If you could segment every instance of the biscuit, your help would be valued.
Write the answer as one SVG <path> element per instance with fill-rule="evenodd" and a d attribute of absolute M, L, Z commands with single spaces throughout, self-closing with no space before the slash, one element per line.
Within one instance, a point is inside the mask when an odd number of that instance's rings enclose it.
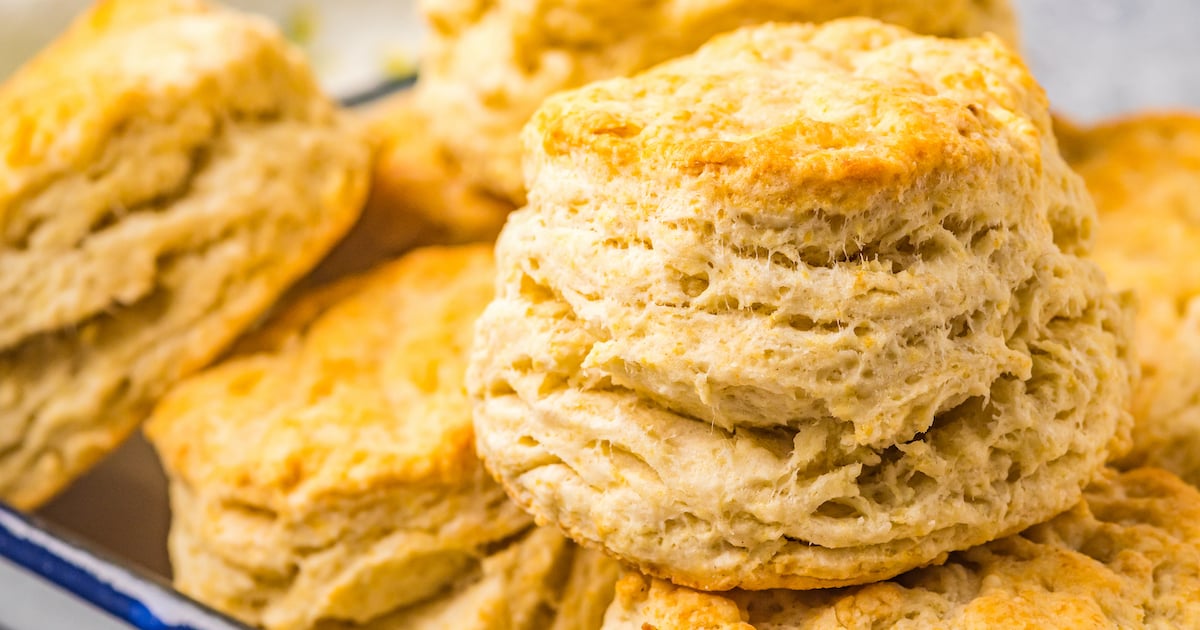
<path fill-rule="evenodd" d="M 321 93 L 303 59 L 268 22 L 193 1 L 108 0 L 81 16 L 64 36 L 0 87 L 0 328 L 0 498 L 27 509 L 42 502 L 116 446 L 144 418 L 153 402 L 173 383 L 203 366 L 326 253 L 356 219 L 365 192 L 369 153 L 358 132 Z"/>
<path fill-rule="evenodd" d="M 1158 469 L 1142 469 L 1116 476 L 1108 474 L 1087 489 L 1084 502 L 1054 519 L 1013 536 L 951 555 L 946 565 L 916 570 L 887 582 L 829 591 L 780 591 L 701 593 L 635 574 L 627 574 L 618 585 L 617 596 L 605 619 L 604 630 L 755 630 L 911 628 L 1190 628 L 1200 624 L 1200 494 L 1173 476 Z"/>
<path fill-rule="evenodd" d="M 848 16 L 870 16 L 927 34 L 954 37 L 978 35 L 989 30 L 1014 43 L 1016 39 L 1016 22 L 1008 0 L 859 0 L 832 2 L 825 0 L 636 0 L 579 0 L 568 3 L 541 1 L 491 0 L 467 3 L 450 0 L 423 0 L 421 6 L 430 25 L 430 40 L 422 59 L 418 89 L 420 103 L 431 115 L 432 130 L 462 163 L 467 178 L 520 205 L 524 199 L 518 133 L 546 96 L 602 79 L 629 75 L 694 50 L 711 37 L 736 28 L 769 21 L 820 22 Z"/>
<path fill-rule="evenodd" d="M 1061 123 L 1055 128 L 1064 132 L 1061 141 L 1066 159 L 1085 180 L 1096 203 L 1100 217 L 1094 256 L 1115 287 L 1134 290 L 1138 297 L 1137 339 L 1142 378 L 1134 394 L 1133 451 L 1119 463 L 1124 467 L 1146 465 L 1165 467 L 1195 485 L 1200 485 L 1200 264 L 1196 261 L 1200 246 L 1200 114 L 1145 114 L 1084 129 L 1071 129 Z"/>
<path fill-rule="evenodd" d="M 369 269 L 375 263 L 421 245 L 494 241 L 508 213 L 515 209 L 512 204 L 489 194 L 465 180 L 457 164 L 431 135 L 428 118 L 415 108 L 410 90 L 356 112 L 365 125 L 376 152 L 371 178 L 371 191 L 359 222 L 312 274 L 311 283 L 320 283 Z"/>
<path fill-rule="evenodd" d="M 560 607 L 560 627 L 589 618 L 594 629 L 609 600 L 615 573 L 597 553 L 581 551 L 552 529 L 533 529 L 531 519 L 509 500 L 475 457 L 469 404 L 463 390 L 463 373 L 474 319 L 490 298 L 494 270 L 489 246 L 420 249 L 363 277 L 348 279 L 346 290 L 323 289 L 297 301 L 233 358 L 178 385 L 159 404 L 146 429 L 167 470 L 174 517 L 169 546 L 179 590 L 249 623 L 273 629 L 353 627 L 376 628 L 545 628 Z M 584 583 L 575 573 L 610 577 L 608 585 Z"/>
<path fill-rule="evenodd" d="M 995 39 L 940 40 L 861 18 L 815 25 L 766 25 L 719 37 L 695 53 L 630 79 L 610 80 L 549 98 L 525 130 L 530 204 L 511 215 L 497 245 L 498 295 L 480 319 L 469 375 L 480 454 L 518 503 L 569 533 L 657 576 L 704 590 L 827 587 L 884 579 L 1045 520 L 1077 503 L 1083 486 L 1128 443 L 1131 373 L 1129 315 L 1086 254 L 1095 214 L 1085 189 L 1057 152 L 1043 93 L 1016 56 Z"/>

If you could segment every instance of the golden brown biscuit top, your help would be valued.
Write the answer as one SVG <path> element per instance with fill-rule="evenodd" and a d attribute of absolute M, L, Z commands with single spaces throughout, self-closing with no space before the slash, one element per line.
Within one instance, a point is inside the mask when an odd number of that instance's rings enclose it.
<path fill-rule="evenodd" d="M 332 115 L 332 107 L 322 98 L 298 51 L 280 46 L 277 30 L 264 20 L 217 10 L 199 1 L 108 0 L 81 17 L 62 38 L 0 87 L 0 209 L 8 210 L 54 177 L 69 171 L 120 167 L 101 158 L 107 142 L 127 129 L 165 115 L 151 107 L 158 97 L 174 97 L 205 109 L 222 110 L 235 117 L 258 117 L 265 120 L 305 112 L 315 117 Z M 21 238 L 22 217 L 0 216 L 5 242 Z M 181 135 L 203 121 L 194 116 L 174 121 Z"/>
<path fill-rule="evenodd" d="M 607 78 L 633 75 L 663 61 L 693 52 L 713 36 L 746 26 L 771 22 L 819 23 L 851 16 L 871 17 L 925 34 L 947 37 L 977 36 L 989 31 L 1015 45 L 1017 28 L 1009 0 L 646 0 L 479 0 L 471 3 L 454 0 L 428 0 L 420 4 L 432 28 L 427 52 L 423 54 L 418 89 L 421 106 L 433 114 L 430 127 L 462 162 L 465 176 L 520 205 L 525 200 L 517 133 L 547 96 Z"/>
<path fill-rule="evenodd" d="M 546 162 L 566 160 L 663 184 L 665 177 L 704 181 L 725 176 L 731 193 L 761 196 L 767 214 L 782 202 L 793 205 L 800 195 L 838 211 L 871 208 L 881 193 L 904 190 L 934 174 L 995 167 L 997 151 L 1015 153 L 1031 172 L 1040 168 L 1040 142 L 1049 132 L 1045 97 L 1017 56 L 993 37 L 964 41 L 915 36 L 903 29 L 862 18 L 840 20 L 823 25 L 764 25 L 717 37 L 689 57 L 667 62 L 636 77 L 604 82 L 548 99 L 525 130 L 527 183 L 533 190 Z"/>
<path fill-rule="evenodd" d="M 1078 628 L 1193 627 L 1200 619 L 1200 493 L 1164 470 L 1143 469 L 1120 475 L 1107 475 L 1089 488 L 1085 501 L 1061 516 L 1016 535 L 953 555 L 943 566 L 919 569 L 889 581 L 854 588 L 813 591 L 778 591 L 702 593 L 631 573 L 617 586 L 617 599 L 606 618 L 605 630 L 636 628 L 659 630 L 718 629 L 915 628 Z"/>
<path fill-rule="evenodd" d="M 283 333 L 267 328 L 263 352 L 235 358 L 178 386 L 161 402 L 147 427 L 167 467 L 195 486 L 221 485 L 252 494 L 269 503 L 290 498 L 363 493 L 382 484 L 455 484 L 467 478 L 479 466 L 474 453 L 470 411 L 463 389 L 463 373 L 474 320 L 491 298 L 493 270 L 490 246 L 421 249 L 364 277 L 346 281 L 357 285 L 354 291 L 307 322 L 282 317 Z M 289 309 L 312 315 L 304 299 Z M 323 291 L 310 298 L 325 303 Z"/>

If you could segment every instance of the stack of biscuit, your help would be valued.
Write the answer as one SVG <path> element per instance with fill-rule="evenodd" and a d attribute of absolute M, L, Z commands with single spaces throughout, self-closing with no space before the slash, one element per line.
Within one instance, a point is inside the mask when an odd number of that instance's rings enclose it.
<path fill-rule="evenodd" d="M 1058 154 L 1044 97 L 1017 57 L 996 39 L 955 40 L 923 37 L 864 18 L 822 25 L 766 25 L 715 38 L 697 52 L 634 77 L 598 83 L 548 99 L 525 130 L 530 204 L 511 215 L 497 245 L 498 295 L 479 320 L 470 378 L 481 455 L 514 498 L 538 517 L 652 575 L 705 590 L 839 587 L 884 579 L 1047 520 L 1080 502 L 1083 487 L 1128 446 L 1131 373 L 1128 318 L 1096 264 L 1086 259 L 1095 212 L 1083 184 Z"/>
<path fill-rule="evenodd" d="M 959 41 L 922 37 L 865 19 L 823 25 L 767 25 L 717 37 L 696 52 L 628 79 L 605 81 L 547 99 L 524 131 L 528 204 L 511 216 L 497 243 L 498 295 L 479 320 L 469 376 L 480 454 L 515 501 L 575 539 L 621 559 L 627 568 L 604 628 L 1191 627 L 1200 623 L 1200 531 L 1192 525 L 1200 494 L 1167 472 L 1143 468 L 1119 475 L 1105 467 L 1129 449 L 1134 366 L 1129 299 L 1111 290 L 1091 254 L 1097 216 L 1084 182 L 1061 158 L 1043 93 L 1014 54 L 995 38 Z"/>
<path fill-rule="evenodd" d="M 178 588 L 237 617 L 268 628 L 339 627 L 547 627 L 597 628 L 613 593 L 617 564 L 597 552 L 581 550 L 547 529 L 490 531 L 506 520 L 494 514 L 462 524 L 464 507 L 473 503 L 516 510 L 515 503 L 497 503 L 499 485 L 478 483 L 482 466 L 476 463 L 471 483 L 457 482 L 456 501 L 420 501 L 426 485 L 448 483 L 425 474 L 408 477 L 408 457 L 434 463 L 475 461 L 469 405 L 461 384 L 469 343 L 448 341 L 446 331 L 461 335 L 491 296 L 492 267 L 475 264 L 456 271 L 458 255 L 481 256 L 476 248 L 440 252 L 419 249 L 392 265 L 301 293 L 277 309 L 273 322 L 240 341 L 233 359 L 180 386 L 160 404 L 147 429 L 169 473 L 175 522 L 170 543 Z M 364 114 L 377 149 L 372 191 L 361 221 L 308 280 L 314 284 L 371 266 L 379 256 L 428 241 L 452 242 L 492 237 L 511 207 L 465 177 L 463 167 L 425 128 L 432 118 L 403 95 Z M 392 355 L 439 373 L 434 390 L 408 385 L 428 376 L 406 376 L 374 365 Z M 430 427 L 440 439 L 413 442 L 409 454 L 391 463 L 363 453 L 395 453 L 410 424 Z M 411 531 L 432 526 L 471 533 L 467 540 L 423 540 Z M 235 393 L 230 387 L 245 370 L 274 376 Z M 344 392 L 305 393 L 307 382 L 344 383 Z M 426 514 L 384 507 L 406 502 L 438 507 Z M 345 372 L 323 370 L 329 361 L 343 367 L 347 353 L 358 366 Z M 360 513 L 371 513 L 374 525 L 345 526 Z M 353 387 L 351 373 L 381 371 Z M 389 400 L 383 411 L 372 401 L 381 395 Z M 344 457 L 355 463 L 354 469 L 335 463 Z M 324 537 L 311 540 L 314 521 Z M 303 462 L 324 462 L 312 473 Z M 402 548 L 419 550 L 417 563 Z M 331 442 L 335 426 L 346 430 Z M 409 393 L 397 402 L 397 387 Z"/>
<path fill-rule="evenodd" d="M 1187 259 L 1198 234 L 1200 118 L 1148 117 L 1085 129 L 1050 119 L 1046 98 L 1015 52 L 1014 15 L 1005 0 L 534 2 L 423 2 L 434 35 L 415 92 L 349 115 L 320 93 L 301 57 L 260 20 L 193 0 L 103 0 L 0 90 L 0 223 L 10 322 L 0 326 L 0 414 L 16 414 L 0 426 L 0 497 L 29 508 L 83 471 L 143 420 L 171 481 L 173 577 L 179 590 L 252 625 L 268 628 L 682 629 L 687 628 L 1200 627 L 1200 493 L 1158 465 L 1197 483 L 1200 283 Z"/>

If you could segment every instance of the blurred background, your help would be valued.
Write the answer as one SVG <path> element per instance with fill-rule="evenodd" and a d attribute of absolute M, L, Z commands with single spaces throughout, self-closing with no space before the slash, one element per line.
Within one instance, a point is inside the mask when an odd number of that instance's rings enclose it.
<path fill-rule="evenodd" d="M 1055 109 L 1083 122 L 1144 108 L 1200 107 L 1200 3 L 1196 0 L 1014 0 L 1022 23 L 1024 51 L 1033 70 L 1048 91 Z M 329 91 L 340 98 L 363 93 L 389 76 L 402 75 L 412 70 L 419 49 L 421 30 L 415 15 L 415 0 L 233 0 L 226 3 L 267 15 L 278 21 L 293 40 L 306 47 Z M 0 78 L 6 76 L 24 59 L 60 31 L 89 0 L 0 0 Z"/>
<path fill-rule="evenodd" d="M 1018 8 L 1026 57 L 1036 76 L 1047 90 L 1054 108 L 1084 122 L 1143 109 L 1200 108 L 1200 5 L 1196 0 L 1013 0 Z"/>
<path fill-rule="evenodd" d="M 1047 89 L 1055 109 L 1083 123 L 1135 110 L 1200 107 L 1200 0 L 1014 0 L 1021 15 L 1024 53 L 1036 75 Z M 415 0 L 317 0 L 302 2 L 282 0 L 236 0 L 227 3 L 266 15 L 279 22 L 289 37 L 307 50 L 328 91 L 341 98 L 363 94 L 390 78 L 412 73 L 420 47 L 421 29 L 415 15 Z M 149 569 L 165 575 L 168 570 L 164 543 L 168 520 L 164 480 L 152 452 L 138 436 L 42 511 L 42 515 Z M 90 0 L 0 0 L 0 80 L 12 72 L 21 62 L 55 36 Z"/>
<path fill-rule="evenodd" d="M 421 30 L 416 14 L 416 0 L 215 0 L 220 3 L 267 16 L 278 22 L 290 39 L 304 47 L 330 93 L 341 96 L 363 93 L 388 76 L 411 73 L 420 46 Z M 0 80 L 11 73 L 26 58 L 38 50 L 62 31 L 75 15 L 92 4 L 92 0 L 0 0 Z"/>

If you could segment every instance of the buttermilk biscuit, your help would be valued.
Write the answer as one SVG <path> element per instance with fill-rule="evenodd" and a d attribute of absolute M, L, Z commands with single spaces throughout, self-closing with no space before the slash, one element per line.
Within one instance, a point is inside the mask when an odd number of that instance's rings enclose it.
<path fill-rule="evenodd" d="M 633 74 L 665 60 L 691 52 L 713 36 L 743 26 L 771 21 L 820 22 L 847 16 L 869 16 L 932 35 L 959 37 L 993 32 L 1014 43 L 1017 28 L 1009 0 L 640 0 L 578 0 L 571 2 L 500 0 L 465 2 L 450 0 L 422 0 L 421 6 L 429 22 L 431 37 L 423 58 L 418 88 L 420 104 L 431 114 L 431 127 L 463 164 L 466 177 L 519 204 L 524 200 L 518 133 L 542 101 L 551 94 L 602 79 Z"/>
<path fill-rule="evenodd" d="M 887 582 L 838 590 L 701 593 L 635 574 L 627 574 L 618 585 L 617 597 L 605 618 L 604 630 L 773 630 L 906 628 L 1123 628 L 1200 628 L 1200 494 L 1169 473 L 1154 469 L 1143 469 L 1117 476 L 1108 474 L 1086 490 L 1085 501 L 1049 522 L 980 547 L 952 554 L 946 565 L 917 570 Z"/>
<path fill-rule="evenodd" d="M 365 193 L 369 155 L 365 144 L 322 94 L 301 57 L 267 22 L 186 0 L 110 0 L 85 13 L 63 37 L 0 88 L 0 295 L 0 498 L 25 508 L 41 503 L 125 438 L 169 385 L 204 365 L 323 255 L 354 221 Z"/>
<path fill-rule="evenodd" d="M 1152 465 L 1164 467 L 1200 486 L 1200 116 L 1185 114 L 1144 115 L 1080 130 L 1061 125 L 1063 150 L 1071 165 L 1083 176 L 1100 212 L 1094 256 L 1115 287 L 1135 290 L 1138 298 L 1137 339 L 1143 377 L 1134 394 L 1134 448 L 1121 465 Z"/>
<path fill-rule="evenodd" d="M 490 298 L 494 270 L 488 246 L 419 250 L 364 277 L 347 280 L 348 290 L 324 289 L 296 302 L 236 357 L 180 384 L 164 398 L 146 428 L 168 471 L 174 519 L 169 544 L 178 589 L 250 623 L 270 628 L 545 628 L 557 616 L 561 628 L 596 626 L 610 598 L 616 571 L 596 552 L 583 552 L 552 529 L 538 529 L 487 474 L 474 453 L 469 404 L 463 392 L 463 372 L 474 319 Z M 595 583 L 573 575 L 597 575 Z"/>
<path fill-rule="evenodd" d="M 994 38 L 952 40 L 921 37 L 865 18 L 824 25 L 771 25 L 738 31 L 637 77 L 603 82 L 549 99 L 526 129 L 529 206 L 511 215 L 498 243 L 498 296 L 480 319 L 469 377 L 480 453 L 513 497 L 540 518 L 657 576 L 700 589 L 813 588 L 880 580 L 1045 520 L 1077 503 L 1083 486 L 1128 439 L 1130 374 L 1127 315 L 1093 263 L 1075 255 L 1087 251 L 1095 214 L 1081 180 L 1068 169 L 1056 149 L 1043 94 L 1016 56 Z"/>
<path fill-rule="evenodd" d="M 494 240 L 513 205 L 489 194 L 464 179 L 457 164 L 431 135 L 429 119 L 416 109 L 412 92 L 408 91 L 357 112 L 376 150 L 369 197 L 359 222 L 312 274 L 312 282 L 320 282 L 367 269 L 375 263 L 421 245 L 462 243 Z"/>

